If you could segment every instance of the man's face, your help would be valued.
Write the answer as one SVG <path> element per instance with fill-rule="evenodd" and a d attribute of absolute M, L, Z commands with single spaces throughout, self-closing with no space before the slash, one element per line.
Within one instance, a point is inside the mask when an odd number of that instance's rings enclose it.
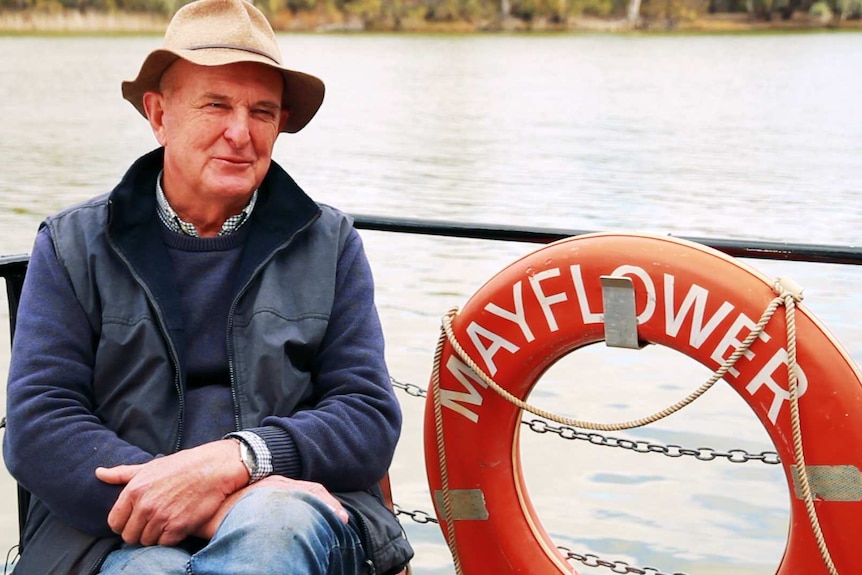
<path fill-rule="evenodd" d="M 161 94 L 149 93 L 144 97 L 149 118 L 158 141 L 165 147 L 164 187 L 171 201 L 188 208 L 203 202 L 229 207 L 241 206 L 260 184 L 270 166 L 272 149 L 281 127 L 287 118 L 287 112 L 281 109 L 283 83 L 279 72 L 261 64 L 239 63 L 212 67 L 195 65 L 183 60 L 177 60 L 162 77 Z"/>

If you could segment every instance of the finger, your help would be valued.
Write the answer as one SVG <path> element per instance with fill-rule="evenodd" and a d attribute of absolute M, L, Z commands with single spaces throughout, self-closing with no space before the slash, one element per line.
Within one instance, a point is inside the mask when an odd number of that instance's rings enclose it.
<path fill-rule="evenodd" d="M 173 546 L 181 542 L 187 536 L 188 532 L 187 526 L 181 521 L 171 520 L 170 516 L 156 510 L 147 516 L 146 521 L 140 536 L 140 544 L 146 546 L 154 545 Z"/>
<path fill-rule="evenodd" d="M 95 474 L 98 479 L 106 483 L 113 484 L 124 484 L 129 482 L 136 474 L 140 466 L 138 465 L 122 465 L 109 468 L 99 467 L 95 469 Z"/>
<path fill-rule="evenodd" d="M 332 495 L 322 484 L 316 483 L 305 483 L 305 490 L 319 499 L 331 509 L 339 518 L 345 524 L 349 522 L 349 515 L 339 500 Z"/>
<path fill-rule="evenodd" d="M 145 523 L 141 532 L 139 539 L 140 545 L 149 546 L 159 544 L 163 533 L 163 527 L 155 518 L 151 518 L 148 522 Z"/>
<path fill-rule="evenodd" d="M 175 532 L 167 530 L 162 533 L 158 540 L 156 544 L 163 546 L 175 546 L 177 545 L 186 538 L 186 535 L 181 535 Z"/>
<path fill-rule="evenodd" d="M 348 513 L 339 500 L 326 491 L 324 496 L 318 495 L 318 496 L 338 517 L 343 523 L 347 524 L 349 521 L 349 515 Z"/>
<path fill-rule="evenodd" d="M 124 541 L 129 544 L 137 544 L 141 542 L 142 534 L 148 523 L 147 518 L 143 513 L 132 510 L 119 533 Z"/>
<path fill-rule="evenodd" d="M 341 521 L 346 525 L 349 521 L 349 515 L 347 511 L 339 503 L 338 507 L 333 509 Z"/>
<path fill-rule="evenodd" d="M 132 513 L 132 505 L 130 499 L 122 491 L 109 513 L 107 519 L 109 527 L 117 534 L 121 534 L 124 530 L 129 519 Z"/>
<path fill-rule="evenodd" d="M 169 546 L 174 546 L 181 542 L 186 536 L 186 532 L 171 528 L 167 523 L 160 519 L 155 517 L 151 517 L 144 527 L 140 537 L 140 544 L 146 546 L 156 545 Z"/>

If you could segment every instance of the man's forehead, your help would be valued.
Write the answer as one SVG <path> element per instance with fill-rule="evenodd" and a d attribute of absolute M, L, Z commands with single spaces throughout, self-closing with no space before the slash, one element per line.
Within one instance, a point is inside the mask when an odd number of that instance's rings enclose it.
<path fill-rule="evenodd" d="M 256 90 L 263 89 L 270 90 L 280 95 L 284 87 L 282 74 L 273 68 L 257 62 L 241 62 L 215 66 L 205 66 L 178 59 L 164 74 L 162 80 L 177 86 L 196 88 L 225 96 L 236 90 Z"/>

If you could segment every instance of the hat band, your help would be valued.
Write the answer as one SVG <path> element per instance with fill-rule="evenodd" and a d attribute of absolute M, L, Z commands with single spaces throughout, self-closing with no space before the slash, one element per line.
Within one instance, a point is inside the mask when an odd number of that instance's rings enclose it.
<path fill-rule="evenodd" d="M 209 49 L 229 49 L 247 52 L 259 55 L 267 58 L 273 61 L 276 65 L 281 66 L 280 61 L 268 53 L 264 51 L 242 46 L 226 44 L 209 44 L 205 45 L 197 46 L 186 48 L 191 51 Z"/>

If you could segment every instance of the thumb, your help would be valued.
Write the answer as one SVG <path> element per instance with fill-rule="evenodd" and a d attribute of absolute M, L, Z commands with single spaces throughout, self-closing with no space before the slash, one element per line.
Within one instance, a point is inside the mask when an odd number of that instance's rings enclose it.
<path fill-rule="evenodd" d="M 110 468 L 102 467 L 96 467 L 95 474 L 98 479 L 106 483 L 113 484 L 126 484 L 136 475 L 137 471 L 140 466 L 136 465 L 121 465 Z"/>

